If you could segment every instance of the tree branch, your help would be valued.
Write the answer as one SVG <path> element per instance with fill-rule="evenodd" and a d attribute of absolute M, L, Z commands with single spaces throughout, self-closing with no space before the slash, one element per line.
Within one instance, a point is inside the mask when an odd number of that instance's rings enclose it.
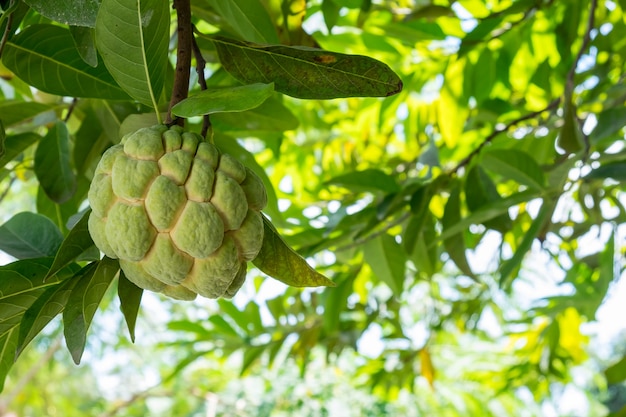
<path fill-rule="evenodd" d="M 462 160 L 461 160 L 457 166 L 450 171 L 450 174 L 455 174 L 460 169 L 469 163 L 473 157 L 475 157 L 482 149 L 486 145 L 492 142 L 496 137 L 522 122 L 536 117 L 544 112 L 555 109 L 560 103 L 562 99 L 558 98 L 548 104 L 545 108 L 525 115 L 513 120 L 501 128 L 494 129 L 491 134 L 488 135 L 481 144 Z"/>
<path fill-rule="evenodd" d="M 189 88 L 191 61 L 192 34 L 191 13 L 190 0 L 174 0 L 173 5 L 177 13 L 177 34 L 178 38 L 177 55 L 174 83 L 168 112 L 166 122 L 169 125 L 173 124 L 184 125 L 184 119 L 176 118 L 175 122 L 172 117 L 171 110 L 173 106 L 187 97 Z"/>

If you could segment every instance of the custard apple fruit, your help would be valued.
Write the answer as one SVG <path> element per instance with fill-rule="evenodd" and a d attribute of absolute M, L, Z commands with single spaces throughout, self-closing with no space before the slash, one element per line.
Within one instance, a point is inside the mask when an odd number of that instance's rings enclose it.
<path fill-rule="evenodd" d="M 126 135 L 119 144 L 111 147 L 103 155 L 96 169 L 88 197 L 92 209 L 88 224 L 90 234 L 97 247 L 110 258 L 117 258 L 127 278 L 141 288 L 162 293 L 177 299 L 194 299 L 197 294 L 209 298 L 232 297 L 244 282 L 248 262 L 255 258 L 262 246 L 264 225 L 260 212 L 267 203 L 266 191 L 259 177 L 231 156 L 219 152 L 217 148 L 195 133 L 185 132 L 178 126 L 155 125 Z"/>

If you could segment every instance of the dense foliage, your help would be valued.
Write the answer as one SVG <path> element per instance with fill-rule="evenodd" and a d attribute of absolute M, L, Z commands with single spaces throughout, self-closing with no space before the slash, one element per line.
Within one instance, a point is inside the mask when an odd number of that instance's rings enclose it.
<path fill-rule="evenodd" d="M 9 255 L 0 270 L 0 386 L 7 376 L 5 408 L 70 416 L 89 406 L 105 415 L 159 415 L 145 398 L 167 398 L 165 408 L 176 415 L 209 415 L 220 407 L 229 415 L 279 415 L 300 410 L 307 415 L 530 415 L 546 413 L 581 415 L 624 415 L 626 409 L 624 348 L 597 356 L 585 325 L 592 322 L 624 271 L 626 76 L 625 0 L 395 0 L 241 0 L 205 1 L 113 0 L 87 1 L 6 0 L 1 2 L 0 194 L 2 207 L 0 250 Z M 268 191 L 266 234 L 270 237 L 234 300 L 176 302 L 143 292 L 120 275 L 118 261 L 100 256 L 87 231 L 87 194 L 99 156 L 126 133 L 160 122 L 182 123 L 188 129 L 208 136 L 222 151 L 239 159 L 262 179 Z M 99 363 L 98 357 L 117 358 L 108 370 L 127 383 L 105 387 L 91 367 L 68 368 L 66 353 L 59 351 L 61 333 L 74 361 Z M 569 388 L 584 399 L 580 410 L 558 402 Z M 54 387 L 36 375 L 47 362 L 50 378 L 74 382 Z M 110 397 L 83 393 L 81 385 L 102 388 Z M 310 289 L 296 287 L 327 284 L 327 276 L 336 286 Z M 123 353 L 132 365 L 115 363 Z M 128 327 L 132 346 L 121 330 Z"/>

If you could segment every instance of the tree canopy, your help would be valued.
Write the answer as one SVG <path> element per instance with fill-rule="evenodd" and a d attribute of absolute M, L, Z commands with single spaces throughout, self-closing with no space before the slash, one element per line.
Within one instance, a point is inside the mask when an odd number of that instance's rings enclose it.
<path fill-rule="evenodd" d="M 0 409 L 71 416 L 89 409 L 105 415 L 215 415 L 218 409 L 229 415 L 386 415 L 626 415 L 626 353 L 622 338 L 598 349 L 588 328 L 624 274 L 626 150 L 626 1 L 622 0 L 310 0 L 65 0 L 0 0 L 0 205 L 0 386 L 5 390 Z M 139 289 L 121 274 L 117 260 L 102 256 L 87 231 L 87 193 L 102 153 L 128 133 L 158 123 L 179 124 L 210 139 L 222 151 L 235 157 L 261 178 L 268 192 L 264 246 L 234 299 L 176 301 Z M 127 383 L 107 384 L 103 372 Z M 68 381 L 62 386 L 50 385 L 50 379 Z M 573 395 L 585 400 L 564 404 Z"/>

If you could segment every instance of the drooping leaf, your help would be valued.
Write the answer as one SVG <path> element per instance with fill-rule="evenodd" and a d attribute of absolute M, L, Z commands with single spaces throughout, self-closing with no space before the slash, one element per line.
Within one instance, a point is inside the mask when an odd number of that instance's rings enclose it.
<path fill-rule="evenodd" d="M 190 117 L 209 114 L 225 112 L 240 112 L 258 107 L 273 94 L 274 88 L 273 83 L 268 84 L 257 83 L 248 85 L 204 90 L 183 100 L 172 107 L 172 113 L 178 116 L 185 117 Z"/>
<path fill-rule="evenodd" d="M 2 100 L 0 103 L 0 110 L 3 122 L 6 128 L 23 123 L 29 122 L 34 118 L 43 113 L 54 109 L 54 106 L 42 103 L 32 102 L 26 102 L 15 100 Z"/>
<path fill-rule="evenodd" d="M 444 239 L 444 245 L 451 259 L 462 272 L 470 277 L 474 276 L 467 260 L 465 239 L 462 231 Z M 444 232 L 460 222 L 461 218 L 460 186 L 457 184 L 451 191 L 447 202 L 445 206 L 444 213 L 441 221 Z"/>
<path fill-rule="evenodd" d="M 482 156 L 482 166 L 502 176 L 513 180 L 519 183 L 533 188 L 539 190 L 543 189 L 545 185 L 545 178 L 541 168 L 532 156 L 525 152 L 513 149 L 495 149 L 484 153 Z"/>
<path fill-rule="evenodd" d="M 388 285 L 394 294 L 398 296 L 402 293 L 404 285 L 405 273 L 406 256 L 402 247 L 388 234 L 384 234 L 369 240 L 363 246 L 364 258 L 376 276 L 383 282 Z"/>
<path fill-rule="evenodd" d="M 94 315 L 105 293 L 119 269 L 119 261 L 104 257 L 101 261 L 93 262 L 84 267 L 80 274 L 80 282 L 73 288 L 63 314 L 64 333 L 67 346 L 75 363 L 79 365 L 86 343 L 87 333 Z"/>
<path fill-rule="evenodd" d="M 497 190 L 494 182 L 479 165 L 474 165 L 468 172 L 465 182 L 465 197 L 467 206 L 470 211 L 474 212 L 478 210 L 502 199 Z M 511 228 L 511 220 L 507 212 L 493 219 L 488 220 L 484 224 L 485 226 L 504 233 Z"/>
<path fill-rule="evenodd" d="M 575 153 L 584 148 L 584 142 L 582 130 L 577 118 L 576 108 L 573 102 L 571 95 L 566 93 L 564 99 L 565 101 L 564 106 L 563 123 L 556 141 L 556 145 L 567 154 Z"/>
<path fill-rule="evenodd" d="M 294 47 L 278 45 L 263 45 L 233 40 L 222 37 L 214 37 L 210 39 L 215 43 L 223 67 L 232 75 L 240 81 L 247 84 L 256 83 L 275 83 L 275 90 L 297 98 L 312 99 L 328 99 L 346 97 L 385 97 L 398 93 L 402 88 L 402 83 L 398 76 L 385 64 L 370 57 L 337 53 L 309 47 Z"/>
<path fill-rule="evenodd" d="M 124 316 L 132 342 L 135 342 L 135 325 L 140 306 L 143 290 L 127 279 L 122 270 L 120 268 L 120 272 L 118 282 L 118 295 L 120 302 L 120 308 Z"/>
<path fill-rule="evenodd" d="M 10 255 L 18 259 L 27 259 L 45 257 L 54 255 L 63 241 L 63 235 L 52 221 L 45 217 L 35 213 L 29 212 L 21 212 L 14 216 L 0 227 L 0 249 Z"/>
<path fill-rule="evenodd" d="M 91 210 L 87 210 L 80 219 L 74 226 L 63 240 L 59 247 L 51 267 L 47 275 L 48 277 L 53 275 L 76 259 L 80 255 L 94 245 L 88 230 L 88 220 Z"/>
<path fill-rule="evenodd" d="M 266 274 L 288 285 L 298 287 L 335 286 L 335 284 L 326 277 L 313 269 L 301 256 L 285 243 L 268 219 L 263 215 L 264 225 L 264 235 L 262 248 L 256 258 L 252 261 L 254 265 Z"/>
<path fill-rule="evenodd" d="M 45 290 L 25 312 L 20 324 L 18 341 L 16 355 L 19 355 L 32 339 L 43 330 L 48 323 L 55 317 L 62 312 L 66 305 L 72 290 L 82 276 L 78 276 L 64 281 L 56 285 Z"/>
<path fill-rule="evenodd" d="M 549 221 L 551 217 L 557 201 L 550 201 L 544 200 L 540 209 L 537 215 L 524 235 L 522 240 L 516 249 L 515 254 L 509 259 L 503 262 L 500 266 L 500 278 L 499 283 L 500 287 L 505 287 L 509 285 L 511 281 L 511 275 L 520 265 L 524 257 L 530 249 L 533 241 L 535 240 L 547 221 Z"/>
<path fill-rule="evenodd" d="M 399 191 L 400 187 L 393 176 L 389 175 L 378 169 L 364 169 L 366 170 L 352 172 L 335 177 L 329 180 L 327 184 L 331 184 L 341 186 L 355 192 L 362 191 L 368 191 L 372 190 L 377 191 L 381 191 L 385 193 L 391 193 Z"/>
<path fill-rule="evenodd" d="M 213 8 L 225 21 L 228 26 L 239 35 L 242 40 L 261 43 L 278 43 L 278 37 L 272 21 L 263 4 L 258 0 L 224 0 L 210 3 Z"/>
<path fill-rule="evenodd" d="M 50 199 L 60 204 L 69 200 L 73 195 L 76 189 L 76 177 L 71 166 L 70 139 L 66 124 L 60 121 L 52 127 L 40 142 L 35 153 L 35 172 L 41 186 Z"/>
<path fill-rule="evenodd" d="M 119 85 L 134 99 L 156 109 L 165 79 L 169 38 L 169 2 L 157 0 L 102 0 L 96 22 L 96 45 L 106 66 Z"/>
<path fill-rule="evenodd" d="M 0 160 L 5 155 L 6 151 L 5 140 L 6 142 L 6 132 L 2 120 L 0 120 Z"/>
<path fill-rule="evenodd" d="M 463 89 L 463 73 L 466 63 L 465 59 L 459 59 L 449 64 L 445 74 L 445 80 L 439 97 L 437 109 L 439 130 L 448 148 L 455 148 L 464 129 L 465 123 L 469 115 L 469 110 Z"/>
<path fill-rule="evenodd" d="M 128 99 L 127 95 L 118 85 L 104 66 L 100 65 L 95 68 L 89 65 L 82 59 L 75 46 L 69 30 L 59 26 L 38 24 L 27 27 L 8 42 L 2 56 L 3 62 L 12 72 L 29 84 L 44 92 L 63 96 L 78 97 L 87 97 L 120 100 Z"/>
<path fill-rule="evenodd" d="M 0 167 L 4 166 L 11 161 L 18 155 L 31 145 L 40 139 L 40 136 L 31 132 L 27 132 L 15 135 L 9 135 L 4 142 L 4 154 L 0 158 Z"/>
<path fill-rule="evenodd" d="M 24 0 L 26 3 L 40 14 L 52 20 L 69 25 L 93 27 L 95 23 L 100 0 L 57 0 L 53 1 L 45 0 Z"/>

